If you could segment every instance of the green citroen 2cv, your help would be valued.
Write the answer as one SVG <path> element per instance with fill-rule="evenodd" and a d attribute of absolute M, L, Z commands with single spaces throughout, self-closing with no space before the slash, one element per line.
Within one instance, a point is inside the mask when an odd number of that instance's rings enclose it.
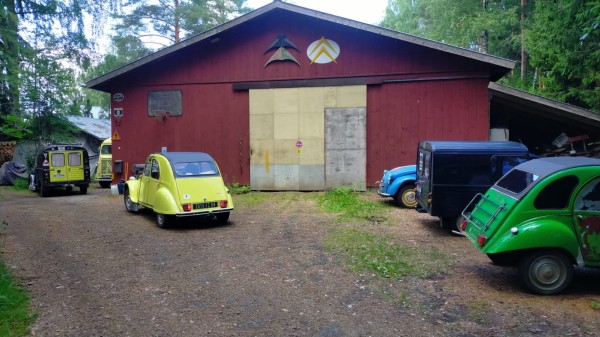
<path fill-rule="evenodd" d="M 461 231 L 483 252 L 496 264 L 517 264 L 522 279 L 529 290 L 534 293 L 546 295 L 556 294 L 564 290 L 570 283 L 573 277 L 574 265 L 585 267 L 600 267 L 600 159 L 583 157 L 555 157 L 536 159 L 520 164 L 506 174 L 484 194 L 478 194 L 465 209 L 459 226 Z"/>

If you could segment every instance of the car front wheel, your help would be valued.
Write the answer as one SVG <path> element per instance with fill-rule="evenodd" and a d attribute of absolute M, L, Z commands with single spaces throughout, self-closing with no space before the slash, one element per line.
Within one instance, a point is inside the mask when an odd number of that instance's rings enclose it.
<path fill-rule="evenodd" d="M 130 197 L 130 192 L 128 188 L 126 188 L 124 192 L 124 203 L 126 208 L 128 212 L 137 212 L 138 210 L 138 204 L 132 201 Z"/>
<path fill-rule="evenodd" d="M 519 265 L 519 272 L 526 286 L 534 293 L 542 295 L 553 295 L 562 292 L 571 283 L 573 276 L 573 264 L 567 255 L 563 252 L 559 250 L 539 250 L 531 253 L 522 260 Z"/>
<path fill-rule="evenodd" d="M 400 189 L 395 198 L 396 204 L 401 207 L 408 208 L 415 208 L 417 204 L 415 193 L 416 189 L 414 187 L 410 186 L 405 186 Z"/>

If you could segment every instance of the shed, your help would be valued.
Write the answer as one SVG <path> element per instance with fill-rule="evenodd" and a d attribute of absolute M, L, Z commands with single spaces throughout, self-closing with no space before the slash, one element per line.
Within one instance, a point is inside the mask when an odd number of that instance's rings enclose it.
<path fill-rule="evenodd" d="M 360 190 L 373 185 L 384 169 L 415 162 L 418 141 L 425 139 L 468 140 L 487 140 L 489 136 L 488 84 L 499 79 L 515 66 L 511 61 L 281 2 L 275 1 L 254 11 L 87 82 L 87 87 L 111 93 L 111 119 L 114 160 L 123 160 L 126 168 L 142 162 L 149 153 L 163 151 L 200 151 L 210 153 L 219 164 L 227 183 L 237 182 L 258 190 L 321 190 L 342 185 L 352 185 Z M 115 175 L 116 180 L 126 177 L 130 172 Z"/>

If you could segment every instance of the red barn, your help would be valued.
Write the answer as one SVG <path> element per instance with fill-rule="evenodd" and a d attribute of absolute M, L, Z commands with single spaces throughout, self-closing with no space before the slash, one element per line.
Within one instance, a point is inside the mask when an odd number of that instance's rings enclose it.
<path fill-rule="evenodd" d="M 500 78 L 515 66 L 512 61 L 455 47 L 281 2 L 275 2 L 88 82 L 87 87 L 111 94 L 113 153 L 116 181 L 131 175 L 132 164 L 143 163 L 149 153 L 163 151 L 204 151 L 213 155 L 219 164 L 226 181 L 249 185 L 256 190 L 319 190 L 350 184 L 360 188 L 373 185 L 384 169 L 415 163 L 417 142 L 424 139 L 469 140 L 487 140 L 489 136 L 489 111 L 488 84 Z"/>

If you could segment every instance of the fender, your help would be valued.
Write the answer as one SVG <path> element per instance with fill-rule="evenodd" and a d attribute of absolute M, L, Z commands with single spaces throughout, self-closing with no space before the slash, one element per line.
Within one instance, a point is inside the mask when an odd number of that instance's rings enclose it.
<path fill-rule="evenodd" d="M 504 233 L 496 232 L 495 238 L 489 242 L 483 249 L 485 253 L 491 254 L 535 248 L 561 248 L 570 254 L 574 262 L 579 254 L 579 244 L 571 225 L 571 220 L 564 216 L 565 222 L 557 221 L 557 218 L 551 219 L 538 218 L 509 228 L 504 227 Z M 511 230 L 512 228 L 516 228 L 516 235 Z"/>
<path fill-rule="evenodd" d="M 134 178 L 128 180 L 125 184 L 124 188 L 128 188 L 130 195 L 130 199 L 135 203 L 139 203 L 139 195 L 140 181 Z"/>
<path fill-rule="evenodd" d="M 170 215 L 174 215 L 178 213 L 183 212 L 183 209 L 177 203 L 169 191 L 169 188 L 165 186 L 160 186 L 155 195 L 154 205 L 153 210 L 158 213 Z"/>
<path fill-rule="evenodd" d="M 414 183 L 416 180 L 416 165 L 409 165 L 405 166 L 401 166 L 387 172 L 391 181 L 387 188 L 385 192 L 388 196 L 395 196 L 400 188 L 400 187 L 407 183 Z"/>

